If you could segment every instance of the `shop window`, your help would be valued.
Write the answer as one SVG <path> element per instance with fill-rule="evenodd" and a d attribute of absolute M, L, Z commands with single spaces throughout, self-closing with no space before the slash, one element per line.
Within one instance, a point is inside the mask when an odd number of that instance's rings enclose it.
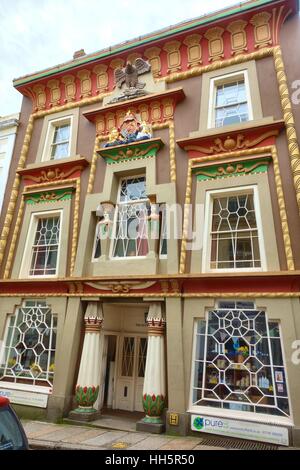
<path fill-rule="evenodd" d="M 68 157 L 70 156 L 70 143 L 71 137 L 72 117 L 69 117 L 49 122 L 47 136 L 44 150 L 43 155 L 43 160 L 56 160 Z"/>
<path fill-rule="evenodd" d="M 0 363 L 0 381 L 11 383 L 41 386 L 46 386 L 52 388 L 55 364 L 56 337 L 57 331 L 57 318 L 52 314 L 49 306 L 42 300 L 26 300 L 21 307 L 17 309 L 16 313 L 9 318 L 4 341 L 4 346 Z"/>
<path fill-rule="evenodd" d="M 285 416 L 290 416 L 286 373 L 284 363 L 279 323 L 275 321 L 269 321 L 266 312 L 255 308 L 254 304 L 247 302 L 221 302 L 216 309 L 208 312 L 205 320 L 198 320 L 196 324 L 192 386 L 192 407 L 202 406 L 257 413 Z"/>
<path fill-rule="evenodd" d="M 225 75 L 212 80 L 211 83 L 210 110 L 211 108 L 209 127 L 222 127 L 228 125 L 237 124 L 248 121 L 252 119 L 252 113 L 250 101 L 250 97 L 247 74 L 245 70 L 236 74 Z"/>
<path fill-rule="evenodd" d="M 115 213 L 114 230 L 112 249 L 112 258 L 137 257 L 142 257 L 147 255 L 149 250 L 148 235 L 149 202 L 146 194 L 145 177 L 130 177 L 120 181 L 118 201 Z"/>
<path fill-rule="evenodd" d="M 263 243 L 260 219 L 258 208 L 259 204 L 255 188 L 245 190 L 208 193 L 206 209 L 206 218 L 207 232 L 206 243 L 207 251 L 204 252 L 204 270 L 261 270 L 263 267 Z"/>

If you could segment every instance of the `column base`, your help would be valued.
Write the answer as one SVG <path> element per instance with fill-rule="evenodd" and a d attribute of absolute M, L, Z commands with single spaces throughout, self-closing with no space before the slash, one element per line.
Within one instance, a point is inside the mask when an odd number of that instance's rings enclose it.
<path fill-rule="evenodd" d="M 151 433 L 156 434 L 161 434 L 165 432 L 165 425 L 162 419 L 157 417 L 153 418 L 150 417 L 146 417 L 136 423 L 136 430 L 138 431 Z"/>
<path fill-rule="evenodd" d="M 86 411 L 85 410 L 81 408 L 77 408 L 77 409 L 71 411 L 69 414 L 68 418 L 75 421 L 89 422 L 100 418 L 101 414 L 101 412 L 95 409 L 93 409 Z"/>

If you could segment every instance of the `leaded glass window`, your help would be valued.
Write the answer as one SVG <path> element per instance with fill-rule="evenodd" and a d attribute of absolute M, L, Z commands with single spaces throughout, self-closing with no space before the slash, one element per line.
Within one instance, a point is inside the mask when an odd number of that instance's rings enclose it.
<path fill-rule="evenodd" d="M 121 375 L 127 377 L 132 377 L 133 375 L 134 366 L 135 344 L 135 338 L 133 337 L 124 337 L 123 345 L 122 358 L 122 368 Z"/>
<path fill-rule="evenodd" d="M 227 125 L 248 121 L 249 119 L 249 113 L 245 83 L 244 79 L 242 79 L 227 83 L 221 84 L 216 86 L 215 111 L 215 127 L 221 127 Z"/>
<path fill-rule="evenodd" d="M 280 326 L 278 322 L 268 320 L 266 312 L 255 308 L 254 304 L 239 302 L 222 302 L 217 309 L 208 312 L 205 320 L 197 320 L 195 339 L 195 350 L 192 385 L 192 403 L 196 406 L 206 406 L 234 410 L 285 416 L 290 415 L 286 376 L 280 334 Z"/>
<path fill-rule="evenodd" d="M 119 197 L 115 217 L 114 240 L 112 253 L 113 257 L 147 256 L 149 250 L 148 237 L 148 221 L 149 205 L 145 185 L 145 177 L 139 177 L 135 178 L 128 178 L 121 181 L 120 186 Z"/>
<path fill-rule="evenodd" d="M 261 268 L 261 260 L 259 244 L 259 238 L 253 193 L 236 195 L 216 197 L 213 198 L 211 227 L 210 232 L 211 242 L 210 265 L 210 269 L 228 269 L 257 268 Z"/>
<path fill-rule="evenodd" d="M 148 341 L 147 338 L 140 338 L 139 341 L 139 346 L 138 365 L 138 377 L 144 377 L 145 373 L 146 362 L 147 352 L 147 345 Z"/>
<path fill-rule="evenodd" d="M 55 275 L 57 270 L 57 262 L 59 245 L 60 231 L 60 216 L 55 217 L 41 218 L 38 219 L 34 241 L 32 248 L 31 263 L 29 274 L 33 276 Z"/>
<path fill-rule="evenodd" d="M 57 318 L 53 315 L 49 306 L 42 300 L 26 300 L 22 306 L 9 318 L 7 331 L 4 348 L 0 360 L 0 381 L 37 385 L 52 387 L 55 365 L 55 358 L 57 327 Z"/>
<path fill-rule="evenodd" d="M 70 123 L 66 123 L 64 124 L 55 126 L 55 128 L 53 136 L 53 140 L 51 144 L 51 151 L 50 158 L 51 160 L 56 159 L 60 159 L 69 156 L 70 129 L 71 129 Z"/>
<path fill-rule="evenodd" d="M 161 218 L 160 216 L 161 222 L 160 245 L 160 256 L 162 257 L 166 257 L 168 253 L 168 227 L 167 208 L 166 204 L 163 204 L 160 209 L 161 213 Z"/>

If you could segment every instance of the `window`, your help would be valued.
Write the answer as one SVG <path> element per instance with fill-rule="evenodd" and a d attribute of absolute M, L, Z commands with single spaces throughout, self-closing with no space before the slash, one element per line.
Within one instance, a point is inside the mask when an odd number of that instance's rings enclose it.
<path fill-rule="evenodd" d="M 52 314 L 49 306 L 42 300 L 26 300 L 22 306 L 17 310 L 16 314 L 11 316 L 9 320 L 4 343 L 4 349 L 3 356 L 0 362 L 0 381 L 24 384 L 52 387 L 55 363 L 56 334 L 57 330 L 57 318 Z"/>
<path fill-rule="evenodd" d="M 56 275 L 58 255 L 60 232 L 60 216 L 56 216 L 54 217 L 43 217 L 37 218 L 37 222 L 34 240 L 32 247 L 31 261 L 29 273 L 30 276 L 41 276 Z"/>
<path fill-rule="evenodd" d="M 232 74 L 214 79 L 211 82 L 211 104 L 210 102 L 211 111 L 209 127 L 221 127 L 233 124 L 241 123 L 252 119 L 252 112 L 250 104 L 250 96 L 247 76 L 245 71 L 236 74 Z"/>
<path fill-rule="evenodd" d="M 160 258 L 166 258 L 167 256 L 167 252 L 168 248 L 167 244 L 168 244 L 168 226 L 167 208 L 166 204 L 163 204 L 160 208 L 160 212 L 161 216 L 160 220 L 161 220 L 160 242 Z"/>
<path fill-rule="evenodd" d="M 218 270 L 222 269 L 227 270 L 233 269 L 238 270 L 261 270 L 264 263 L 262 259 L 262 240 L 260 219 L 257 208 L 258 205 L 256 193 L 256 188 L 248 189 L 225 192 L 217 191 L 214 193 L 208 193 L 208 198 L 206 206 L 206 223 L 209 227 L 209 232 L 207 240 L 208 250 L 207 249 L 208 260 L 205 259 L 206 255 L 206 250 L 204 250 L 204 269 L 213 270 Z"/>
<path fill-rule="evenodd" d="M 148 237 L 148 222 L 149 202 L 146 194 L 145 177 L 135 177 L 121 180 L 119 190 L 118 203 L 116 208 L 112 252 L 112 257 L 137 257 L 146 256 L 149 250 Z"/>
<path fill-rule="evenodd" d="M 249 302 L 223 301 L 219 303 L 218 308 L 212 311 L 207 312 L 205 320 L 198 320 L 196 323 L 194 345 L 194 359 L 192 381 L 192 406 L 201 406 L 282 416 L 290 416 L 286 374 L 281 343 L 280 324 L 275 321 L 269 321 L 265 311 L 256 309 L 253 303 Z"/>
<path fill-rule="evenodd" d="M 93 250 L 93 254 L 92 259 L 96 259 L 100 258 L 101 254 L 101 236 L 103 228 L 103 222 L 102 224 L 101 221 L 96 224 L 95 236 Z"/>
<path fill-rule="evenodd" d="M 59 125 L 55 126 L 54 134 L 53 139 L 51 145 L 51 160 L 63 158 L 69 156 L 69 150 L 70 128 L 70 123 L 65 123 L 67 124 Z"/>
<path fill-rule="evenodd" d="M 41 158 L 45 161 L 50 160 L 55 160 L 65 158 L 70 156 L 71 149 L 72 121 L 72 117 L 68 117 L 54 120 L 49 122 L 45 146 L 44 145 L 43 158 Z"/>

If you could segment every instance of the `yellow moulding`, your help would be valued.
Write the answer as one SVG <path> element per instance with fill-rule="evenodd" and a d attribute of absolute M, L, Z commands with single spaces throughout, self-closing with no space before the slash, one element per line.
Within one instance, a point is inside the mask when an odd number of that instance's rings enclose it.
<path fill-rule="evenodd" d="M 284 119 L 286 127 L 286 132 L 293 176 L 299 210 L 300 213 L 300 175 L 298 169 L 300 165 L 300 154 L 297 140 L 294 120 L 282 55 L 280 46 L 265 48 L 249 54 L 242 54 L 224 61 L 220 61 L 201 67 L 196 67 L 188 71 L 173 74 L 160 80 L 164 80 L 169 83 L 190 78 L 211 71 L 216 70 L 251 60 L 258 60 L 273 55 Z M 79 102 L 68 103 L 63 106 L 58 106 L 46 111 L 39 111 L 31 115 L 28 123 L 18 166 L 18 169 L 23 169 L 25 165 L 32 133 L 34 119 L 48 115 L 56 112 L 92 104 L 102 100 L 104 96 L 110 95 L 112 93 L 105 93 L 95 97 L 86 98 Z M 6 215 L 0 239 L 0 266 L 2 264 L 13 218 L 19 192 L 20 180 L 19 175 L 16 175 L 14 182 Z M 174 163 L 172 163 L 172 182 L 176 177 L 176 164 L 174 159 Z M 89 182 L 92 183 L 93 174 Z M 175 143 L 174 145 L 174 156 L 175 154 Z M 91 171 L 96 171 L 92 167 Z M 96 159 L 93 164 L 96 165 Z"/>
<path fill-rule="evenodd" d="M 280 215 L 287 265 L 288 270 L 295 270 L 288 223 L 284 197 L 278 161 L 276 146 L 268 146 L 266 147 L 259 147 L 251 149 L 235 151 L 222 154 L 218 154 L 205 157 L 193 158 L 189 160 L 188 169 L 186 188 L 183 225 L 183 232 L 181 248 L 180 265 L 179 273 L 183 275 L 186 271 L 186 252 L 189 224 L 192 187 L 192 169 L 198 163 L 203 163 L 211 161 L 219 161 L 228 158 L 232 158 L 269 153 L 272 157 L 275 177 L 275 182 Z"/>
<path fill-rule="evenodd" d="M 85 293 L 40 293 L 38 292 L 34 293 L 0 293 L 0 297 L 37 298 L 35 297 L 44 298 L 51 297 L 68 298 L 73 297 L 96 298 L 114 298 L 118 297 L 125 298 L 142 298 L 146 295 L 149 298 L 157 299 L 166 298 L 219 298 L 245 298 L 249 299 L 260 298 L 300 298 L 300 292 L 214 292 L 188 293 L 184 294 L 178 293 L 152 293 L 148 294 L 127 293 L 129 294 L 121 293 L 109 293 L 105 294 Z"/>

